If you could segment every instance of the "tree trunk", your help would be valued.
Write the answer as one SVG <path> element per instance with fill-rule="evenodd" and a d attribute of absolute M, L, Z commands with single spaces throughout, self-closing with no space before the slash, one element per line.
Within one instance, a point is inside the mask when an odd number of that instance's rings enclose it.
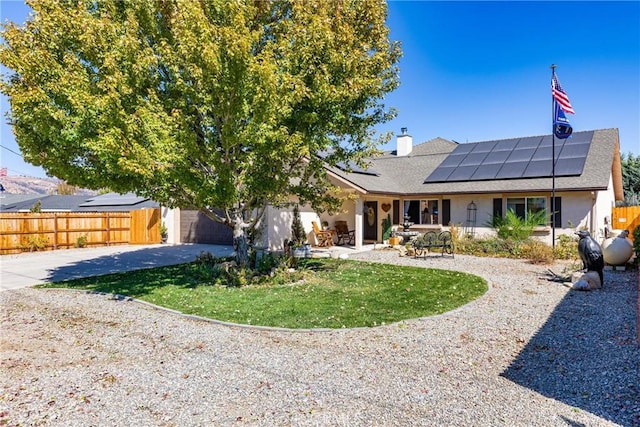
<path fill-rule="evenodd" d="M 248 246 L 246 232 L 246 225 L 243 220 L 241 215 L 237 213 L 233 220 L 233 238 L 234 246 L 236 250 L 236 263 L 241 267 L 246 267 L 248 263 Z"/>

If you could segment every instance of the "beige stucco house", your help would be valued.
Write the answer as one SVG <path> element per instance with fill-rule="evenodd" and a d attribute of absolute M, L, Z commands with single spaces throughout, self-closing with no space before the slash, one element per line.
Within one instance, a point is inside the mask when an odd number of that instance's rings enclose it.
<path fill-rule="evenodd" d="M 332 216 L 301 207 L 301 219 L 313 242 L 311 221 L 327 221 L 330 227 L 337 220 L 345 220 L 356 233 L 356 249 L 369 242 L 382 242 L 382 220 L 389 215 L 395 227 L 400 229 L 406 215 L 412 223 L 411 231 L 443 230 L 455 225 L 464 232 L 480 236 L 494 232 L 486 224 L 494 214 L 504 215 L 509 208 L 522 216 L 529 211 L 545 210 L 550 216 L 549 224 L 537 228 L 533 235 L 551 245 L 553 236 L 573 233 L 576 228 L 586 228 L 595 236 L 600 237 L 604 226 L 605 217 L 609 217 L 616 200 L 623 200 L 623 194 L 618 129 L 610 129 L 576 132 L 567 140 L 558 140 L 549 135 L 460 144 L 439 137 L 414 146 L 412 137 L 404 130 L 398 138 L 396 149 L 371 160 L 368 169 L 350 170 L 327 167 L 329 178 L 351 196 L 344 202 L 341 212 Z M 264 232 L 265 245 L 274 250 L 281 250 L 284 239 L 290 237 L 291 214 L 289 210 L 271 209 L 267 215 Z M 555 175 L 555 218 L 551 219 L 551 201 L 554 185 L 552 175 Z M 552 151 L 557 160 L 552 170 Z"/>

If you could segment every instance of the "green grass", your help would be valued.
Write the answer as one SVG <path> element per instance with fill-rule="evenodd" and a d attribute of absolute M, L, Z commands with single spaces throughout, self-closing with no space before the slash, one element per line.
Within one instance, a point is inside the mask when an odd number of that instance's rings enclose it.
<path fill-rule="evenodd" d="M 347 328 L 379 325 L 446 312 L 478 298 L 488 290 L 486 280 L 473 275 L 443 270 L 328 259 L 302 261 L 302 270 L 295 275 L 295 280 L 304 277 L 302 281 L 282 285 L 262 284 L 240 287 L 215 286 L 201 282 L 194 273 L 194 264 L 189 264 L 128 272 L 49 284 L 41 287 L 72 288 L 126 295 L 189 314 L 235 323 L 292 328 Z"/>

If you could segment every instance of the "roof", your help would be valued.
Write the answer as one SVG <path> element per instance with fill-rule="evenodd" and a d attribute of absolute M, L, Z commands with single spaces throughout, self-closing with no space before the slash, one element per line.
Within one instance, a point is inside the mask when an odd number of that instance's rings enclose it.
<path fill-rule="evenodd" d="M 3 212 L 29 212 L 37 202 L 40 201 L 40 211 L 56 212 L 116 212 L 127 211 L 146 208 L 154 208 L 159 207 L 158 203 L 148 199 L 136 196 L 131 193 L 122 195 L 115 193 L 110 193 L 102 195 L 95 196 L 79 195 L 24 195 L 4 194 L 0 200 L 0 210 Z"/>
<path fill-rule="evenodd" d="M 551 175 L 540 177 L 435 182 L 425 182 L 426 178 L 451 155 L 455 148 L 466 145 L 440 138 L 437 138 L 414 146 L 412 152 L 406 156 L 397 156 L 392 152 L 388 152 L 379 157 L 370 160 L 371 166 L 378 174 L 377 176 L 345 171 L 335 168 L 327 168 L 334 174 L 362 191 L 373 193 L 410 195 L 443 194 L 498 193 L 544 191 L 549 191 L 553 185 Z M 585 191 L 604 190 L 608 188 L 610 181 L 615 152 L 618 148 L 618 129 L 604 129 L 591 131 L 577 132 L 565 143 L 569 146 L 573 140 L 578 141 L 588 139 L 588 149 L 582 170 L 576 174 L 569 176 L 555 176 L 555 186 L 557 191 Z M 499 145 L 513 142 L 514 138 L 506 140 L 483 141 L 475 144 L 488 144 Z M 544 135 L 536 138 L 543 139 L 551 136 Z M 537 137 L 524 137 L 519 139 L 531 139 Z M 556 150 L 556 159 L 561 154 Z"/>

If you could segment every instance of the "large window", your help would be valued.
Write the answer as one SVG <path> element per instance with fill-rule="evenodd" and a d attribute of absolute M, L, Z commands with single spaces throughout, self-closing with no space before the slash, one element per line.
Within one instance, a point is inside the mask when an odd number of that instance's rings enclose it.
<path fill-rule="evenodd" d="M 426 200 L 404 200 L 404 215 L 409 215 L 410 221 L 416 224 L 438 224 L 438 219 L 439 212 L 437 199 L 430 199 Z"/>
<path fill-rule="evenodd" d="M 523 197 L 521 198 L 507 198 L 507 210 L 513 210 L 519 218 L 527 219 L 528 212 L 534 213 L 541 212 L 546 212 L 546 197 Z"/>

